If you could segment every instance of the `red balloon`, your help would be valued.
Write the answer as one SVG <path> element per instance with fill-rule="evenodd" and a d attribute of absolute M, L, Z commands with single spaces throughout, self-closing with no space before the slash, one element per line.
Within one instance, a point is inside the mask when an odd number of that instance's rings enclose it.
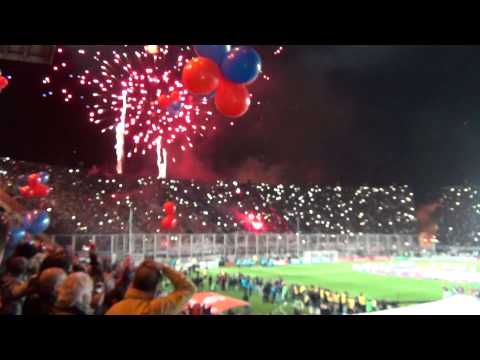
<path fill-rule="evenodd" d="M 177 91 L 173 91 L 169 96 L 169 97 L 171 101 L 171 103 L 174 103 L 179 101 L 181 97 L 181 94 Z"/>
<path fill-rule="evenodd" d="M 163 209 L 166 215 L 171 215 L 171 216 L 175 215 L 176 211 L 176 207 L 175 203 L 171 201 L 164 202 Z"/>
<path fill-rule="evenodd" d="M 160 95 L 158 99 L 158 103 L 160 108 L 162 109 L 166 109 L 167 108 L 172 104 L 179 101 L 181 97 L 181 94 L 177 91 L 173 91 L 171 94 L 167 95 Z"/>
<path fill-rule="evenodd" d="M 169 216 L 164 217 L 161 222 L 161 226 L 163 230 L 170 230 L 174 229 L 177 223 L 177 222 L 176 218 L 172 215 L 167 215 Z"/>
<path fill-rule="evenodd" d="M 7 78 L 0 75 L 0 91 L 7 87 L 9 82 Z"/>
<path fill-rule="evenodd" d="M 185 103 L 188 104 L 192 104 L 194 102 L 195 98 L 193 95 L 188 95 L 186 98 L 186 99 Z"/>
<path fill-rule="evenodd" d="M 207 95 L 216 90 L 220 83 L 221 73 L 217 64 L 211 60 L 201 57 L 197 57 L 192 59 L 184 66 L 182 74 L 182 80 L 183 84 L 187 90 L 194 94 L 201 95 Z"/>
<path fill-rule="evenodd" d="M 171 102 L 169 98 L 165 95 L 160 95 L 158 100 L 160 108 L 165 109 L 169 106 Z"/>
<path fill-rule="evenodd" d="M 40 174 L 36 173 L 35 173 L 28 176 L 28 185 L 33 188 L 36 185 L 41 183 L 41 178 Z"/>
<path fill-rule="evenodd" d="M 250 96 L 247 88 L 243 85 L 236 84 L 226 80 L 222 80 L 215 95 L 215 104 L 218 111 L 224 115 L 231 118 L 237 118 L 242 116 L 248 111 L 250 104 Z"/>
<path fill-rule="evenodd" d="M 35 198 L 36 197 L 45 197 L 49 195 L 50 189 L 47 185 L 41 183 L 36 185 L 32 188 Z"/>
<path fill-rule="evenodd" d="M 19 192 L 23 197 L 28 198 L 32 197 L 34 196 L 34 192 L 32 188 L 29 186 L 24 186 L 19 188 Z"/>

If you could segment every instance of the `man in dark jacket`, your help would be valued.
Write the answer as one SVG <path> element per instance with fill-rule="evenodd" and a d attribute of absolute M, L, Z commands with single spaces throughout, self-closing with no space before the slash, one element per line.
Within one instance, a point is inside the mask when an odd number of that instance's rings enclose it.
<path fill-rule="evenodd" d="M 38 273 L 31 277 L 30 276 L 27 293 L 27 298 L 34 294 L 34 293 L 38 293 L 38 283 L 40 274 L 46 270 L 52 268 L 59 268 L 63 270 L 67 274 L 69 273 L 72 267 L 71 261 L 62 249 L 58 247 L 57 251 L 46 256 L 40 264 L 39 268 Z"/>
<path fill-rule="evenodd" d="M 105 280 L 106 290 L 103 308 L 101 312 L 103 314 L 115 304 L 123 300 L 125 295 L 132 280 L 134 275 L 132 260 L 130 256 L 128 256 L 123 260 L 123 265 L 118 267 L 113 278 L 113 288 L 109 281 L 107 276 Z"/>
<path fill-rule="evenodd" d="M 38 252 L 38 250 L 36 246 L 28 242 L 25 242 L 20 244 L 16 247 L 14 252 L 13 257 L 23 257 L 29 260 L 35 256 Z"/>
<path fill-rule="evenodd" d="M 226 283 L 227 281 L 226 274 L 222 274 L 220 277 L 220 287 L 222 291 L 226 291 Z"/>
<path fill-rule="evenodd" d="M 57 297 L 58 289 L 61 283 L 65 280 L 67 276 L 64 270 L 60 268 L 50 268 L 43 271 L 38 278 L 36 285 L 36 289 L 28 295 L 23 306 L 23 315 L 49 315 L 54 307 Z"/>
<path fill-rule="evenodd" d="M 263 288 L 263 302 L 268 304 L 271 291 L 272 285 L 270 281 L 268 281 Z"/>
<path fill-rule="evenodd" d="M 0 314 L 7 315 L 22 315 L 22 310 L 23 302 L 28 289 L 28 283 L 25 278 L 28 268 L 28 260 L 23 257 L 14 257 L 9 259 L 7 263 L 6 273 L 0 280 Z"/>
<path fill-rule="evenodd" d="M 45 270 L 49 268 L 59 268 L 63 269 L 66 273 L 68 273 L 72 270 L 72 266 L 71 259 L 64 253 L 59 251 L 53 254 L 48 255 L 43 261 L 40 266 L 39 273 L 41 273 Z"/>

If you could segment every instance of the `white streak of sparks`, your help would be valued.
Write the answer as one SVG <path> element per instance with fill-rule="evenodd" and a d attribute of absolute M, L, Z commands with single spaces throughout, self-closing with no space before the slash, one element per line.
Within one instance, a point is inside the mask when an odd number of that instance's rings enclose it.
<path fill-rule="evenodd" d="M 157 179 L 164 179 L 166 178 L 167 170 L 167 154 L 166 149 L 162 147 L 162 138 L 163 137 L 159 136 L 156 141 L 157 163 L 158 172 L 158 176 Z"/>
<path fill-rule="evenodd" d="M 120 121 L 116 128 L 116 143 L 115 147 L 117 160 L 117 164 L 116 169 L 118 174 L 123 174 L 124 148 L 125 126 L 126 113 L 127 111 L 127 91 L 123 89 L 122 94 L 122 107 Z"/>

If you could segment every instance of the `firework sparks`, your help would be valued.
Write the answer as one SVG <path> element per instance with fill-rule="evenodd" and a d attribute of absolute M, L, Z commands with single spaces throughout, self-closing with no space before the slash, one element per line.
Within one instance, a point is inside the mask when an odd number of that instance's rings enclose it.
<path fill-rule="evenodd" d="M 284 48 L 281 46 L 280 46 L 272 53 L 275 55 L 279 55 L 283 52 Z"/>
<path fill-rule="evenodd" d="M 162 138 L 160 135 L 157 139 L 156 143 L 157 161 L 158 175 L 157 179 L 162 179 L 166 178 L 167 170 L 167 154 L 166 150 L 162 146 Z"/>
<path fill-rule="evenodd" d="M 125 126 L 125 121 L 127 110 L 127 92 L 125 89 L 122 93 L 122 107 L 120 121 L 116 127 L 116 143 L 115 147 L 117 159 L 117 165 L 116 169 L 118 174 L 123 174 L 124 148 Z"/>
<path fill-rule="evenodd" d="M 145 155 L 149 151 L 156 151 L 159 176 L 165 177 L 167 160 L 167 155 L 173 147 L 179 152 L 194 148 L 194 140 L 208 136 L 217 130 L 216 118 L 212 109 L 212 102 L 205 97 L 193 96 L 185 90 L 180 80 L 183 67 L 188 59 L 196 55 L 189 46 L 152 45 L 130 46 L 92 46 L 84 48 L 72 47 L 58 48 L 57 55 L 50 74 L 43 79 L 43 85 L 49 88 L 41 95 L 45 97 L 60 94 L 66 103 L 81 103 L 87 109 L 89 121 L 99 127 L 102 133 L 114 130 L 116 139 L 115 151 L 117 162 L 117 173 L 121 174 L 124 170 L 125 148 L 129 147 L 127 158 L 132 157 L 132 153 Z M 159 101 L 160 96 L 168 96 L 176 92 L 179 96 L 177 106 L 162 107 Z M 175 156 L 169 156 L 171 162 L 176 163 Z M 263 80 L 270 80 L 268 76 L 264 75 Z M 226 125 L 235 123 L 222 121 Z"/>
<path fill-rule="evenodd" d="M 158 46 L 156 45 L 146 45 L 144 48 L 146 52 L 150 53 L 148 54 L 154 54 L 152 55 L 158 54 L 159 50 Z"/>
<path fill-rule="evenodd" d="M 215 127 L 209 105 L 205 99 L 189 95 L 179 80 L 185 61 L 195 55 L 189 47 L 176 47 L 149 45 L 144 47 L 134 47 L 128 46 L 109 50 L 105 45 L 78 49 L 71 47 L 59 48 L 56 61 L 52 68 L 52 74 L 44 78 L 43 84 L 50 87 L 59 86 L 59 91 L 65 102 L 78 101 L 83 102 L 88 110 L 90 122 L 101 127 L 101 132 L 115 131 L 116 141 L 117 173 L 123 173 L 124 147 L 133 140 L 133 152 L 145 155 L 147 151 L 156 149 L 158 137 L 163 138 L 163 150 L 175 146 L 182 150 L 194 147 L 193 140 L 196 136 L 205 137 Z M 180 96 L 180 106 L 176 109 L 160 107 L 158 99 L 160 95 L 168 95 L 176 91 Z M 74 74 L 72 63 L 80 63 L 84 66 Z M 133 154 L 129 150 L 128 159 Z M 50 95 L 53 91 L 44 93 Z"/>

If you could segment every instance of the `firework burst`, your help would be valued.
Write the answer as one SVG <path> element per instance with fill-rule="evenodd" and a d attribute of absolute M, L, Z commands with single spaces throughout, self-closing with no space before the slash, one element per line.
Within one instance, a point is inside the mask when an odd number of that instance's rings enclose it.
<path fill-rule="evenodd" d="M 107 46 L 93 46 L 83 47 L 70 46 L 57 48 L 57 55 L 50 74 L 42 80 L 46 88 L 43 96 L 61 95 L 66 103 L 79 102 L 85 105 L 89 121 L 99 127 L 102 133 L 114 132 L 116 140 L 115 151 L 117 162 L 117 173 L 123 173 L 123 160 L 137 153 L 144 155 L 150 150 L 156 151 L 159 176 L 165 177 L 167 153 L 173 146 L 182 151 L 193 148 L 195 138 L 208 136 L 216 131 L 215 117 L 208 97 L 198 97 L 188 93 L 181 82 L 181 73 L 185 62 L 195 55 L 192 49 L 188 46 L 150 45 L 142 46 L 124 46 L 115 47 Z M 179 100 L 172 106 L 162 106 L 160 98 L 170 97 L 174 93 Z M 268 76 L 263 73 L 263 79 L 270 80 Z M 169 157 L 173 163 L 176 157 Z M 234 121 L 228 122 L 233 127 Z M 127 146 L 126 156 L 123 152 Z"/>

